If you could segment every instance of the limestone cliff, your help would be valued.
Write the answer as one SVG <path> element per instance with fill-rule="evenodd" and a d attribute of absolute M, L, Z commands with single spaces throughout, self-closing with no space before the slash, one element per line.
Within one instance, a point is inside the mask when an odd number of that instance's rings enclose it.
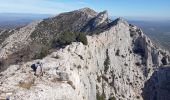
<path fill-rule="evenodd" d="M 43 59 L 39 59 L 26 62 L 20 62 L 19 64 L 11 65 L 5 70 L 0 73 L 0 97 L 10 97 L 11 99 L 24 100 L 99 100 L 168 100 L 165 96 L 160 96 L 163 92 L 158 92 L 160 87 L 164 89 L 165 94 L 169 94 L 167 87 L 170 88 L 166 79 L 169 77 L 161 73 L 165 71 L 155 72 L 161 68 L 168 68 L 169 60 L 169 53 L 155 46 L 149 38 L 137 27 L 128 23 L 128 22 L 121 18 L 119 18 L 111 22 L 108 17 L 107 11 L 97 13 L 87 8 L 61 14 L 56 17 L 39 22 L 33 23 L 21 29 L 7 38 L 1 45 L 0 55 L 4 57 L 8 57 L 5 52 L 9 50 L 11 45 L 12 49 L 15 42 L 21 41 L 21 47 L 27 46 L 28 43 L 30 47 L 34 43 L 38 45 L 42 44 L 40 39 L 35 36 L 35 42 L 28 37 L 32 34 L 41 34 L 39 35 L 42 39 L 47 39 L 47 43 L 54 35 L 49 34 L 51 31 L 58 32 L 62 26 L 61 23 L 65 25 L 69 22 L 67 17 L 75 19 L 69 23 L 69 26 L 64 26 L 66 30 L 70 30 L 73 32 L 84 32 L 87 36 L 88 45 L 84 45 L 80 42 L 73 41 L 70 45 L 68 45 L 63 48 L 52 49 L 51 53 Z M 30 66 L 40 61 L 42 68 L 41 73 L 37 77 Z M 77 17 L 77 12 L 81 12 L 82 17 Z M 42 29 L 41 25 L 51 25 Z M 150 84 L 156 89 L 152 91 Z M 152 77 L 157 77 L 155 78 L 160 81 L 155 81 Z M 4 47 L 2 47 L 6 42 L 8 44 Z M 13 50 L 18 50 L 18 46 Z M 165 73 L 170 73 L 167 69 Z M 45 21 L 48 24 L 44 24 Z M 19 38 L 14 41 L 15 38 Z M 167 84 L 166 86 L 162 84 Z"/>

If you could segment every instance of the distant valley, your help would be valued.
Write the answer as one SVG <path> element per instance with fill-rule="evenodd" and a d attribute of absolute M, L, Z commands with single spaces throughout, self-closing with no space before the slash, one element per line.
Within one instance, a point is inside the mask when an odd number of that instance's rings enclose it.
<path fill-rule="evenodd" d="M 1 31 L 3 29 L 12 29 L 17 27 L 21 27 L 24 26 L 33 21 L 36 20 L 47 18 L 48 17 L 53 15 L 45 14 L 28 14 L 14 13 L 0 13 L 0 27 Z"/>
<path fill-rule="evenodd" d="M 136 25 L 141 28 L 144 32 L 145 33 L 155 42 L 159 45 L 161 45 L 163 48 L 168 50 L 169 52 L 170 50 L 170 21 L 129 21 L 129 23 L 131 23 L 135 25 Z"/>

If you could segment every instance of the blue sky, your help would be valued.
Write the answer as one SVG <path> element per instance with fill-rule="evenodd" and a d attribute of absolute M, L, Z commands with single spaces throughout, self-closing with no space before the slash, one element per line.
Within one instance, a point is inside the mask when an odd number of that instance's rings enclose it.
<path fill-rule="evenodd" d="M 63 12 L 69 11 L 85 7 L 89 7 L 97 11 L 108 10 L 110 16 L 121 17 L 133 18 L 152 19 L 170 19 L 170 0 L 1 0 L 0 3 L 0 13 L 10 13 L 8 12 L 17 13 L 32 13 L 51 14 L 57 14 Z"/>

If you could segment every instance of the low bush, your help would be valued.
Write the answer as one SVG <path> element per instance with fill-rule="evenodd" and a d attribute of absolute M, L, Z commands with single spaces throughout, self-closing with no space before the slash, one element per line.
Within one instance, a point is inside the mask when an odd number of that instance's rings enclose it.
<path fill-rule="evenodd" d="M 114 97 L 110 97 L 109 100 L 115 100 L 117 99 L 113 96 Z"/>
<path fill-rule="evenodd" d="M 105 100 L 105 94 L 103 93 L 100 95 L 98 92 L 96 95 L 97 100 Z"/>
<path fill-rule="evenodd" d="M 140 62 L 136 62 L 135 64 L 136 66 L 140 66 L 141 65 Z"/>
<path fill-rule="evenodd" d="M 86 35 L 82 33 L 79 33 L 78 37 L 77 35 L 77 41 L 80 42 L 81 42 L 85 45 L 89 44 L 88 43 Z"/>
<path fill-rule="evenodd" d="M 118 56 L 120 56 L 120 50 L 119 49 L 117 50 L 115 55 Z"/>
<path fill-rule="evenodd" d="M 40 52 L 35 54 L 33 58 L 34 59 L 41 59 L 47 56 L 48 54 L 48 48 L 43 47 L 40 51 Z"/>
<path fill-rule="evenodd" d="M 83 33 L 69 32 L 64 32 L 60 37 L 57 42 L 57 43 L 59 46 L 63 46 L 71 44 L 73 42 L 81 42 L 85 45 L 89 44 L 88 43 L 86 35 Z M 56 42 L 56 40 L 53 41 Z"/>
<path fill-rule="evenodd" d="M 108 84 L 109 80 L 105 75 L 104 75 L 102 75 L 102 79 L 106 81 Z"/>
<path fill-rule="evenodd" d="M 97 80 L 100 84 L 101 80 L 101 76 L 97 76 Z"/>
<path fill-rule="evenodd" d="M 70 43 L 76 41 L 76 34 L 71 32 L 66 32 L 62 34 L 58 41 L 60 45 L 65 45 L 72 44 Z"/>
<path fill-rule="evenodd" d="M 108 53 L 108 48 L 106 51 L 106 58 L 104 62 L 104 71 L 106 74 L 109 68 L 110 63 L 110 59 Z"/>

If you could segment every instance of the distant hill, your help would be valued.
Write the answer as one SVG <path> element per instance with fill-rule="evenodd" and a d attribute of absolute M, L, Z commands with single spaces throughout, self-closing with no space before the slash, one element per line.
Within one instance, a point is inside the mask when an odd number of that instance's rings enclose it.
<path fill-rule="evenodd" d="M 52 15 L 46 14 L 29 14 L 15 13 L 0 13 L 0 29 L 10 29 L 22 26 L 24 26 L 29 23 L 35 20 L 43 19 L 48 17 Z"/>

